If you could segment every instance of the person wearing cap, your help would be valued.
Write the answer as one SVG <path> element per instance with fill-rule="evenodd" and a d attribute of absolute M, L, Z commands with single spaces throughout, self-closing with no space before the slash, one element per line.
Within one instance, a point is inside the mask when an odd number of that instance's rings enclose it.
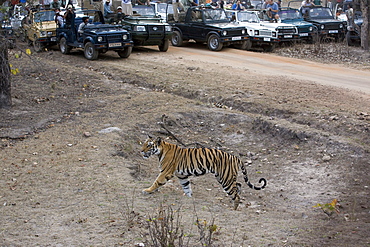
<path fill-rule="evenodd" d="M 117 7 L 116 21 L 117 23 L 121 21 L 124 16 L 123 12 L 122 11 L 122 7 L 120 6 Z"/>
<path fill-rule="evenodd" d="M 84 32 L 84 28 L 88 25 L 89 17 L 84 17 L 82 18 L 82 22 L 79 26 L 78 29 L 78 33 L 81 34 Z"/>
<path fill-rule="evenodd" d="M 110 0 L 106 0 L 106 1 L 104 5 L 104 17 L 107 18 L 109 17 L 109 14 L 113 14 L 114 13 L 111 9 L 111 7 Z"/>

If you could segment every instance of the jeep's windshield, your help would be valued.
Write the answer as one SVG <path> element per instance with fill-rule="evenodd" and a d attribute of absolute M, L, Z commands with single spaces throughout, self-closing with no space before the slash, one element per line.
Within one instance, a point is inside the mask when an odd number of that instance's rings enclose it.
<path fill-rule="evenodd" d="M 259 19 L 257 15 L 256 14 L 252 12 L 240 11 L 241 12 L 237 12 L 237 20 L 241 22 L 258 23 L 259 23 Z"/>
<path fill-rule="evenodd" d="M 164 13 L 173 14 L 173 8 L 172 4 L 161 3 L 157 3 L 157 12 L 160 13 Z"/>
<path fill-rule="evenodd" d="M 311 8 L 309 11 L 309 15 L 311 19 L 334 19 L 334 17 L 330 9 L 330 8 L 319 7 L 317 8 Z"/>
<path fill-rule="evenodd" d="M 301 19 L 303 18 L 301 14 L 298 10 L 292 9 L 288 9 L 290 10 L 282 10 L 278 12 L 278 14 L 282 21 L 283 20 L 288 20 Z"/>
<path fill-rule="evenodd" d="M 205 22 L 229 22 L 229 20 L 226 15 L 225 11 L 222 9 L 205 9 L 203 10 L 204 18 Z"/>
<path fill-rule="evenodd" d="M 50 21 L 54 21 L 55 17 L 55 12 L 53 11 L 41 11 L 43 12 L 38 12 L 34 13 L 34 22 L 41 22 Z"/>
<path fill-rule="evenodd" d="M 153 7 L 152 6 L 144 5 L 136 5 L 138 6 L 134 6 L 133 9 L 134 17 L 135 15 L 144 16 L 155 16 L 155 12 Z"/>

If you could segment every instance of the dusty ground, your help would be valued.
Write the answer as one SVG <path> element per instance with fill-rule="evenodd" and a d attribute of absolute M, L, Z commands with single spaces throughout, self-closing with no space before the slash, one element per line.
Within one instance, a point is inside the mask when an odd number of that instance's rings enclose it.
<path fill-rule="evenodd" d="M 175 235 L 176 228 L 182 231 L 174 246 L 336 246 L 370 246 L 369 163 L 369 119 L 370 103 L 368 94 L 280 76 L 276 77 L 258 74 L 248 70 L 243 76 L 229 64 L 206 63 L 188 59 L 170 50 L 166 53 L 159 53 L 155 48 L 135 50 L 128 59 L 121 59 L 115 54 L 109 52 L 96 61 L 87 61 L 79 51 L 64 57 L 57 49 L 32 55 L 32 62 L 23 54 L 21 59 L 15 59 L 12 50 L 11 63 L 22 71 L 13 78 L 13 107 L 9 110 L 1 110 L 0 131 L 1 193 L 0 246 L 133 246 L 143 242 L 147 246 L 159 246 L 160 232 Z M 242 192 L 243 202 L 236 212 L 212 175 L 192 178 L 193 198 L 184 197 L 177 179 L 172 180 L 153 195 L 142 195 L 141 190 L 152 184 L 158 173 L 158 162 L 156 158 L 143 160 L 139 152 L 147 133 L 165 138 L 172 143 L 180 144 L 169 136 L 169 131 L 185 144 L 197 143 L 209 147 L 216 147 L 238 155 L 246 162 L 251 181 L 257 184 L 259 177 L 265 177 L 269 183 L 264 191 L 252 191 L 243 183 Z M 335 198 L 340 202 L 336 206 L 339 211 L 314 207 L 318 203 L 328 206 Z M 174 229 L 164 230 L 160 226 L 172 226 L 166 220 L 172 212 Z M 369 65 L 365 59 L 361 59 L 361 68 L 367 70 Z M 354 58 L 349 66 L 360 63 Z M 216 231 L 209 237 L 209 228 Z"/>

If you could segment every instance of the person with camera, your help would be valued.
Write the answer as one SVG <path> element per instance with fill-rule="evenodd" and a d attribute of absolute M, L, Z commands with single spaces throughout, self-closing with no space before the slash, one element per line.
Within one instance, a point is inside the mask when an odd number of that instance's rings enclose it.
<path fill-rule="evenodd" d="M 267 0 L 266 3 L 266 8 L 265 10 L 270 22 L 278 22 L 278 21 L 280 18 L 278 14 L 279 10 L 279 7 L 277 3 L 272 0 Z"/>

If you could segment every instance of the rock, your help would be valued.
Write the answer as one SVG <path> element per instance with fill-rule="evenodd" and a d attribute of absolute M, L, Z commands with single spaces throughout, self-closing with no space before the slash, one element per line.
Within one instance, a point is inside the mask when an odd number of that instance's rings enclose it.
<path fill-rule="evenodd" d="M 120 132 L 121 130 L 120 128 L 116 127 L 108 127 L 108 128 L 100 130 L 99 132 L 98 130 L 98 133 L 103 134 L 112 132 L 116 131 Z"/>
<path fill-rule="evenodd" d="M 322 158 L 323 161 L 326 162 L 330 161 L 331 160 L 331 156 L 327 155 L 324 155 Z"/>

